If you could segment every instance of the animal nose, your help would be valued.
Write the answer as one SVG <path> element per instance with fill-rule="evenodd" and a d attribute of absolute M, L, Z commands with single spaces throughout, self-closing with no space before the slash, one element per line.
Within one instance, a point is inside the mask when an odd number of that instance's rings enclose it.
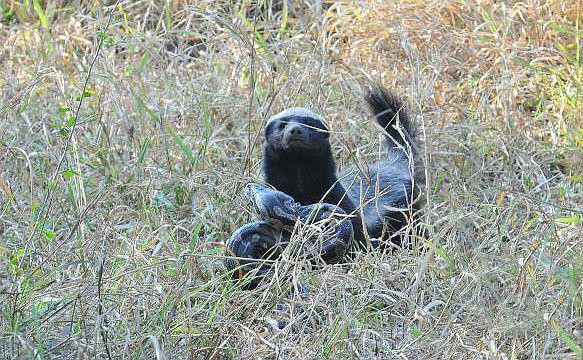
<path fill-rule="evenodd" d="M 302 126 L 301 125 L 297 125 L 293 124 L 295 125 L 291 125 L 288 131 L 290 135 L 294 136 L 301 136 L 304 134 L 304 130 Z"/>

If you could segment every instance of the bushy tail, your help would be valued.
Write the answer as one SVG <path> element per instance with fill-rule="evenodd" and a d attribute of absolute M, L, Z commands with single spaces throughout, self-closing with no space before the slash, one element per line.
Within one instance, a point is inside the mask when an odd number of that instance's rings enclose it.
<path fill-rule="evenodd" d="M 411 151 L 414 155 L 416 151 L 415 136 L 415 132 L 407 111 L 402 101 L 381 85 L 377 84 L 371 88 L 366 95 L 365 99 L 376 121 L 386 132 L 387 143 L 389 150 L 402 147 L 407 152 Z"/>

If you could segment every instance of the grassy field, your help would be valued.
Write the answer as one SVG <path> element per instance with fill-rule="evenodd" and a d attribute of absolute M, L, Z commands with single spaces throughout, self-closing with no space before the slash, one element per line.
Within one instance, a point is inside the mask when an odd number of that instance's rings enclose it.
<path fill-rule="evenodd" d="M 583 358 L 583 114 L 583 8 L 576 0 L 484 1 L 262 1 L 163 0 L 159 1 L 2 0 L 0 11 L 0 358 L 222 358 L 577 359 Z M 375 158 L 381 141 L 360 96 L 372 80 L 381 82 L 404 97 L 416 121 L 427 175 L 424 221 L 428 230 L 424 252 L 416 248 L 360 255 L 354 263 L 312 269 L 291 259 L 278 262 L 275 275 L 254 291 L 243 291 L 231 282 L 223 264 L 223 243 L 235 229 L 253 219 L 250 205 L 240 193 L 246 183 L 261 180 L 262 130 L 268 117 L 288 106 L 309 106 L 326 118 L 333 130 L 331 141 L 340 169 Z"/>

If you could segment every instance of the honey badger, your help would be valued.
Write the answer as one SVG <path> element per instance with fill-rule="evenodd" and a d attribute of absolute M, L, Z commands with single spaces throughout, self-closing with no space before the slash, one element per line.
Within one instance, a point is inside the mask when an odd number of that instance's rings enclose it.
<path fill-rule="evenodd" d="M 414 129 L 409 116 L 401 101 L 382 86 L 376 85 L 366 94 L 365 99 L 376 122 L 383 129 L 387 146 L 387 155 L 385 160 L 367 166 L 362 173 L 354 169 L 349 169 L 338 176 L 329 141 L 330 132 L 322 117 L 307 108 L 289 108 L 270 118 L 266 126 L 263 166 L 265 181 L 277 189 L 289 195 L 302 205 L 307 205 L 321 202 L 337 205 L 347 213 L 353 215 L 352 222 L 356 244 L 363 248 L 376 247 L 388 240 L 400 244 L 401 236 L 393 236 L 407 224 L 420 206 L 419 197 L 422 178 L 416 145 Z"/>

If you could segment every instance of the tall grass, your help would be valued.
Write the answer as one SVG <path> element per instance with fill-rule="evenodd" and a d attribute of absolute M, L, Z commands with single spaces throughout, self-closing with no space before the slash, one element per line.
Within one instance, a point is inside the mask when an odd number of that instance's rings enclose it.
<path fill-rule="evenodd" d="M 582 192 L 583 136 L 582 123 L 581 8 L 576 1 L 488 2 L 480 1 L 412 2 L 180 1 L 64 1 L 4 1 L 0 6 L 0 355 L 6 358 L 101 357 L 124 358 L 255 358 L 582 358 Z M 380 81 L 406 98 L 418 124 L 427 172 L 425 223 L 429 230 L 424 248 L 362 254 L 352 263 L 315 269 L 286 256 L 276 264 L 275 274 L 254 291 L 240 291 L 223 266 L 223 243 L 235 229 L 252 219 L 250 205 L 239 195 L 244 183 L 260 180 L 262 129 L 268 116 L 288 106 L 309 106 L 323 115 L 333 128 L 332 145 L 341 168 L 378 157 L 379 137 L 366 114 L 359 94 L 371 80 Z"/>

